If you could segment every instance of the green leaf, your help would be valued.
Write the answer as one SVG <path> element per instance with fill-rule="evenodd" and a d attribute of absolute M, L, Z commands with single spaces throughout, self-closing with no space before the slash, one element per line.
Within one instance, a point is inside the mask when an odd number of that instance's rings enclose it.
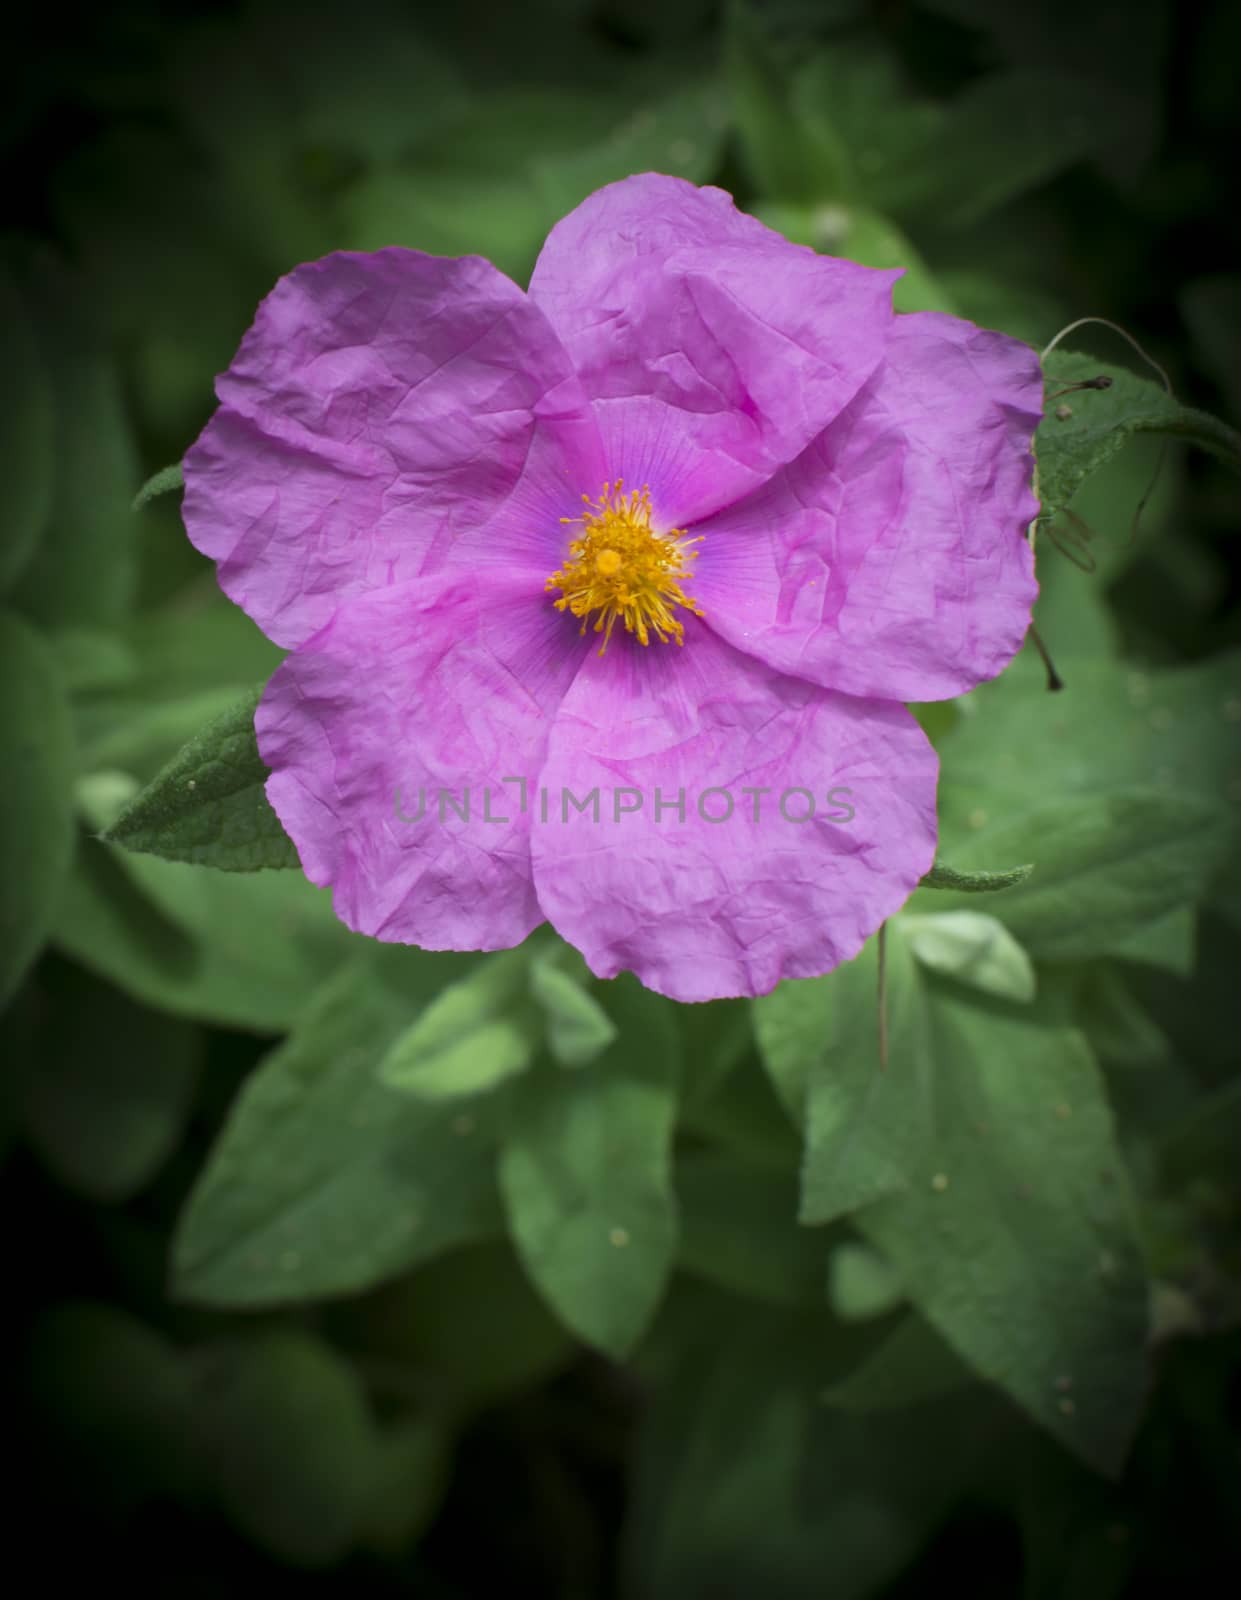
<path fill-rule="evenodd" d="M 1234 1183 L 1236 1174 L 1235 1152 L 1241 1133 L 1241 1079 L 1234 1079 L 1204 1096 L 1190 1112 L 1161 1133 L 1160 1160 L 1167 1174 L 1184 1182 L 1214 1174 L 1226 1174 Z"/>
<path fill-rule="evenodd" d="M 58 629 L 53 638 L 61 674 L 71 697 L 86 696 L 117 689 L 133 682 L 138 672 L 137 658 L 125 639 L 111 629 L 81 628 Z"/>
<path fill-rule="evenodd" d="M 282 657 L 245 614 L 216 591 L 204 591 L 204 603 L 192 603 L 182 596 L 174 608 L 142 615 L 111 636 L 129 663 L 125 672 L 117 660 L 114 672 L 75 705 L 83 773 L 117 768 L 147 783 L 215 718 L 226 714 L 274 672 Z"/>
<path fill-rule="evenodd" d="M 1039 568 L 1040 594 L 1035 616 L 1045 638 L 1054 640 L 1056 661 L 1071 664 L 1074 688 L 1079 675 L 1075 656 L 1119 657 L 1117 621 L 1107 591 L 1111 583 L 1148 552 L 1156 556 L 1166 548 L 1173 563 L 1187 572 L 1184 542 L 1175 536 L 1184 511 L 1186 459 L 1156 433 L 1129 434 L 1125 448 L 1085 479 L 1073 495 L 1071 511 L 1089 533 L 1087 562 L 1094 565 L 1089 576 L 1041 546 Z M 1059 517 L 1056 524 L 1063 535 L 1082 531 L 1072 518 Z M 1073 403 L 1073 394 L 1053 404 Z"/>
<path fill-rule="evenodd" d="M 239 1530 L 280 1560 L 307 1569 L 330 1565 L 345 1557 L 363 1526 L 382 1463 L 378 1435 L 363 1391 L 353 1368 L 316 1335 L 296 1329 L 272 1329 L 247 1340 L 199 1352 L 195 1413 L 211 1472 L 210 1490 L 226 1516 Z"/>
<path fill-rule="evenodd" d="M 899 312 L 930 310 L 953 313 L 956 309 L 951 297 L 901 230 L 877 213 L 857 207 L 833 204 L 814 207 L 777 202 L 754 207 L 756 216 L 794 242 L 877 269 L 900 269 L 903 275 L 893 283 L 893 307 Z"/>
<path fill-rule="evenodd" d="M 134 498 L 131 509 L 136 513 L 140 511 L 153 500 L 165 494 L 184 488 L 184 475 L 182 465 L 178 462 L 162 468 L 147 479 Z"/>
<path fill-rule="evenodd" d="M 737 1001 L 734 1015 L 718 1014 L 725 1029 L 723 1065 L 712 1064 L 712 1077 L 704 1078 L 692 1052 L 705 1033 L 702 1026 L 684 1018 L 685 1011 L 696 1017 L 708 1012 L 708 1005 L 678 1008 L 685 1040 L 687 1091 L 692 1098 L 684 1099 L 679 1118 L 684 1129 L 759 1166 L 782 1173 L 797 1169 L 801 1154 L 802 1103 L 786 1103 L 783 1097 L 786 1087 L 765 1070 L 754 1049 L 750 1026 L 741 1029 L 736 1013 L 750 1010 L 750 1001 Z M 740 1060 L 729 1060 L 735 1049 L 742 1052 Z M 796 1093 L 796 1084 L 787 1086 Z"/>
<path fill-rule="evenodd" d="M 327 979 L 364 943 L 333 915 L 329 891 L 314 888 L 300 873 L 227 874 L 127 853 L 91 838 L 82 838 L 76 864 L 62 895 L 53 933 L 54 944 L 90 970 L 115 983 L 131 997 L 180 1017 L 275 1034 L 291 1026 Z"/>
<path fill-rule="evenodd" d="M 335 917 L 329 891 L 315 888 L 300 872 L 220 873 L 133 853 L 89 837 L 81 840 L 76 865 L 64 892 L 54 932 L 55 943 L 89 969 L 110 979 L 135 998 L 178 1015 L 271 1033 L 287 1029 L 315 995 L 322 981 L 368 943 Z M 137 787 L 124 774 L 98 773 L 78 784 L 78 804 L 94 829 L 108 826 Z"/>
<path fill-rule="evenodd" d="M 526 1070 L 533 1059 L 539 1042 L 538 1014 L 526 996 L 532 949 L 530 945 L 484 957 L 464 978 L 445 989 L 394 1042 L 379 1063 L 379 1079 L 386 1085 L 432 1102 L 477 1095 Z"/>
<path fill-rule="evenodd" d="M 0 916 L 0 1007 L 6 1004 L 40 950 L 55 918 L 74 850 L 72 733 L 69 709 L 54 661 L 42 637 L 17 617 L 0 613 L 0 681 L 6 686 L 0 716 L 0 747 L 4 750 L 5 770 L 0 802 L 0 873 L 4 886 Z"/>
<path fill-rule="evenodd" d="M 609 985 L 606 1004 L 621 1028 L 618 1040 L 589 1066 L 573 1074 L 539 1071 L 524 1081 L 500 1155 L 500 1181 L 514 1242 L 531 1279 L 566 1325 L 587 1342 L 619 1358 L 635 1344 L 657 1306 L 677 1248 L 677 1215 L 671 1180 L 671 1149 L 678 1099 L 676 1038 L 667 1003 L 626 978 Z"/>
<path fill-rule="evenodd" d="M 847 1240 L 832 1250 L 828 1260 L 828 1301 L 841 1322 L 864 1322 L 886 1315 L 902 1303 L 905 1297 L 901 1282 L 889 1263 L 873 1249 L 855 1241 Z"/>
<path fill-rule="evenodd" d="M 178 1144 L 189 1115 L 201 1063 L 203 1036 L 187 1025 L 134 1005 L 114 988 L 70 967 L 51 964 L 40 972 L 36 995 L 41 1025 L 35 1038 L 39 1057 L 27 1075 L 21 1115 L 23 1131 L 52 1175 L 70 1190 L 104 1204 L 124 1200 L 141 1190 L 157 1173 Z"/>
<path fill-rule="evenodd" d="M 681 1220 L 678 1266 L 690 1273 L 742 1295 L 789 1304 L 822 1303 L 824 1277 L 824 1242 L 821 1236 L 797 1225 L 798 1190 L 795 1171 L 781 1172 L 754 1162 L 733 1151 L 697 1150 L 685 1154 L 677 1163 L 676 1184 Z"/>
<path fill-rule="evenodd" d="M 1143 925 L 1155 922 L 1179 906 L 1199 899 L 1235 837 L 1234 817 L 1221 804 L 1154 789 L 1137 789 L 1068 797 L 990 828 L 977 853 L 1028 853 L 1039 862 L 1035 872 L 997 903 L 997 914 L 1035 960 L 1073 961 L 1111 952 Z"/>
<path fill-rule="evenodd" d="M 682 1116 L 713 1096 L 727 1079 L 755 1049 L 749 1002 L 743 999 L 728 999 L 677 1007 L 675 1015 L 682 1031 L 684 1070 L 682 1089 Z"/>
<path fill-rule="evenodd" d="M 1193 974 L 1197 959 L 1197 916 L 1191 907 L 1182 907 L 1127 934 L 1116 941 L 1111 950 L 1112 956 L 1119 960 L 1160 968 L 1186 978 Z"/>
<path fill-rule="evenodd" d="M 1237 760 L 1241 755 L 1241 700 L 1236 693 L 1236 654 L 1174 670 L 1135 670 L 1104 662 L 1076 662 L 1068 692 L 1048 696 L 1034 671 L 983 687 L 966 702 L 973 708 L 944 740 L 940 810 L 942 846 L 964 865 L 1002 849 L 1016 849 L 1039 861 L 1035 875 L 996 902 L 995 911 L 1036 959 L 1079 959 L 1081 955 L 1110 954 L 1185 971 L 1192 958 L 1192 906 L 1225 861 Z M 928 897 L 914 909 L 939 909 Z"/>
<path fill-rule="evenodd" d="M 940 126 L 944 116 L 940 105 L 913 94 L 903 71 L 890 52 L 869 38 L 836 38 L 798 65 L 793 84 L 790 115 L 848 161 L 849 197 L 886 213 L 893 193 L 899 198 L 899 178 Z"/>
<path fill-rule="evenodd" d="M 728 11 L 724 37 L 725 66 L 733 93 L 735 117 L 744 160 L 760 192 L 774 200 L 836 200 L 845 189 L 847 166 L 846 156 L 828 127 L 798 117 L 790 99 L 791 77 L 776 58 L 764 28 L 746 0 L 733 0 Z"/>
<path fill-rule="evenodd" d="M 525 282 L 547 232 L 559 216 L 553 184 L 540 169 L 544 160 L 554 163 L 569 149 L 583 151 L 604 141 L 631 106 L 600 92 L 505 85 L 460 106 L 406 153 L 375 165 L 340 197 L 344 237 L 353 248 L 372 249 L 398 242 L 440 254 L 479 253 L 519 280 Z"/>
<path fill-rule="evenodd" d="M 897 1326 L 844 1377 L 823 1390 L 821 1400 L 834 1409 L 865 1414 L 901 1410 L 964 1387 L 973 1380 L 970 1371 L 928 1322 L 913 1312 L 903 1317 Z"/>
<path fill-rule="evenodd" d="M 54 483 L 53 445 L 55 425 L 51 386 L 39 346 L 31 328 L 27 308 L 9 271 L 0 263 L 0 440 L 0 488 L 4 537 L 0 544 L 0 593 L 6 593 L 27 565 L 45 529 L 52 502 Z"/>
<path fill-rule="evenodd" d="M 1108 389 L 1075 391 L 1049 402 L 1049 410 L 1037 433 L 1035 447 L 1043 519 L 1067 506 L 1084 480 L 1114 456 L 1134 433 L 1153 433 L 1195 444 L 1241 471 L 1241 435 L 1206 412 L 1181 404 L 1156 382 L 1084 354 L 1058 349 L 1043 363 L 1049 398 L 1069 385 L 1102 376 L 1111 380 Z M 1056 406 L 1068 407 L 1068 417 L 1057 416 Z"/>
<path fill-rule="evenodd" d="M 436 1415 L 460 1423 L 538 1385 L 573 1360 L 578 1347 L 532 1287 L 507 1238 L 474 1242 L 451 1250 L 379 1290 L 354 1307 L 347 1325 L 351 1348 L 378 1371 L 425 1374 Z"/>
<path fill-rule="evenodd" d="M 1038 349 L 1046 342 L 1049 331 L 1067 322 L 1070 308 L 1062 300 L 1063 290 L 1050 283 L 1045 275 L 1040 276 L 1038 250 L 1032 247 L 1035 222 L 1021 229 L 1011 226 L 1011 219 L 1000 218 L 987 229 L 985 267 L 979 263 L 983 252 L 977 246 L 956 266 L 946 262 L 937 270 L 937 279 L 951 298 L 957 313 L 984 328 L 998 329 Z"/>
<path fill-rule="evenodd" d="M 200 142 L 187 137 L 181 115 L 188 108 L 182 99 L 176 117 L 160 125 L 135 117 L 99 116 L 47 174 L 49 223 L 66 242 L 88 281 L 90 314 L 112 347 L 125 353 L 127 388 L 147 440 L 167 459 L 197 433 L 212 405 L 211 377 L 230 363 L 240 333 L 252 317 L 255 304 L 283 263 L 309 256 L 293 253 L 294 240 L 286 240 L 290 253 L 265 259 L 252 220 L 268 226 L 270 220 L 247 217 L 240 185 L 230 188 Z M 127 513 L 142 465 L 137 461 L 124 491 Z M 286 191 L 301 189 L 300 177 L 291 164 L 284 174 Z M 188 27 L 168 56 L 194 48 Z M 192 552 L 181 532 L 178 560 Z M 216 93 L 231 98 L 220 73 Z M 175 517 L 166 530 L 174 537 Z M 140 542 L 149 530 L 137 528 Z"/>
<path fill-rule="evenodd" d="M 962 838 L 975 845 L 1003 818 L 1034 810 L 1056 797 L 1139 787 L 1163 787 L 1172 793 L 1228 801 L 1241 752 L 1241 652 L 1231 651 L 1201 663 L 1169 669 L 1132 668 L 1105 661 L 1077 662 L 1068 691 L 1049 695 L 1035 664 L 1024 677 L 1014 669 L 971 694 L 963 704 L 971 708 L 943 742 L 944 780 L 941 813 L 954 849 Z"/>
<path fill-rule="evenodd" d="M 894 931 L 909 942 L 913 954 L 922 965 L 997 997 L 1024 1002 L 1033 1000 L 1036 990 L 1035 971 L 1027 954 L 1002 923 L 992 916 L 970 910 L 925 914 L 906 914 L 895 920 Z"/>
<path fill-rule="evenodd" d="M 917 1183 L 859 1212 L 853 1221 L 893 1264 L 913 1302 L 955 1350 L 982 1376 L 1004 1388 L 1028 1413 L 1087 1463 L 1108 1474 L 1119 1470 L 1135 1428 L 1146 1385 L 1147 1291 L 1126 1182 L 1103 1089 L 1085 1040 L 1070 1028 L 1040 1025 L 1034 1008 L 964 1001 L 937 987 L 930 995 L 937 1080 L 937 1133 Z"/>
<path fill-rule="evenodd" d="M 683 76 L 671 92 L 647 99 L 629 101 L 625 115 L 602 138 L 582 144 L 575 141 L 534 161 L 533 172 L 539 196 L 552 218 L 565 215 L 595 190 L 636 173 L 652 170 L 705 184 L 715 172 L 729 121 L 721 84 L 709 77 L 687 82 Z"/>
<path fill-rule="evenodd" d="M 938 122 L 917 145 L 908 146 L 900 163 L 887 163 L 876 177 L 876 203 L 945 228 L 968 228 L 1018 196 L 1042 184 L 1105 145 L 1118 107 L 1105 88 L 1076 78 L 1060 70 L 1050 72 L 1024 66 L 974 79 L 945 109 Z"/>
<path fill-rule="evenodd" d="M 920 1169 L 931 1134 L 932 1086 L 921 980 L 906 942 L 891 937 L 887 952 L 889 1056 L 886 1068 L 880 1062 L 878 1016 L 878 939 L 870 940 L 858 957 L 823 978 L 786 982 L 752 1005 L 762 1057 L 787 1106 L 804 1105 L 805 1137 L 802 1178 L 801 1220 L 806 1223 L 826 1223 L 904 1184 Z"/>
<path fill-rule="evenodd" d="M 262 6 L 233 17 L 206 12 L 194 28 L 178 32 L 176 88 L 195 136 L 216 155 L 242 170 L 249 156 L 272 182 L 310 152 L 343 150 L 354 160 L 375 160 L 400 151 L 434 124 L 446 105 L 467 103 L 456 51 L 444 51 L 429 34 L 426 17 L 391 0 L 375 0 L 362 12 L 348 14 L 329 7 L 315 13 L 314 24 L 289 35 L 285 6 Z"/>
<path fill-rule="evenodd" d="M 1123 1486 L 1112 1485 L 1076 1467 L 1048 1444 L 1038 1439 L 1023 1455 L 1018 1508 L 1022 1546 L 1023 1600 L 1122 1600 L 1144 1581 L 1134 1564 L 1142 1559 L 1146 1541 L 1140 1534 L 1135 1538 L 1127 1516 L 1133 1515 L 1133 1503 Z M 1177 1542 L 1184 1532 L 1176 1510 L 1167 1509 L 1168 1527 L 1176 1529 Z"/>
<path fill-rule="evenodd" d="M 1024 881 L 1034 870 L 1034 864 L 1024 864 L 1010 869 L 966 871 L 936 861 L 920 883 L 921 888 L 949 890 L 970 893 L 993 892 L 1009 888 Z"/>
<path fill-rule="evenodd" d="M 857 1362 L 857 1334 L 842 1331 L 826 1312 L 758 1306 L 719 1295 L 697 1309 L 695 1333 L 645 1407 L 636 1452 L 636 1474 L 624 1549 L 631 1592 L 659 1600 L 771 1594 L 781 1600 L 830 1594 L 832 1600 L 869 1600 L 897 1578 L 962 1491 L 964 1476 L 981 1452 L 991 1448 L 985 1393 L 956 1394 L 909 1415 L 852 1416 L 815 1403 L 825 1384 L 846 1362 Z"/>
<path fill-rule="evenodd" d="M 1171 1043 L 1137 998 L 1121 969 L 1111 961 L 1092 964 L 1085 974 L 1077 997 L 1076 1016 L 1101 1060 L 1131 1067 L 1153 1067 L 1165 1064 L 1171 1053 Z"/>
<path fill-rule="evenodd" d="M 298 855 L 263 792 L 268 772 L 257 750 L 253 717 L 263 689 L 259 686 L 202 730 L 114 820 L 102 837 L 129 850 L 178 861 L 236 871 L 300 866 Z"/>
<path fill-rule="evenodd" d="M 616 1025 L 590 991 L 590 974 L 581 958 L 563 945 L 558 949 L 534 954 L 529 973 L 530 990 L 543 1015 L 547 1047 L 552 1056 L 561 1066 L 573 1068 L 589 1064 L 617 1038 Z"/>
<path fill-rule="evenodd" d="M 416 1010 L 465 969 L 466 959 L 379 946 L 332 979 L 286 1041 L 248 1079 L 179 1221 L 173 1254 L 174 1286 L 181 1298 L 224 1306 L 261 1306 L 357 1292 L 463 1241 L 490 1235 L 501 1228 L 491 1167 L 503 1103 L 493 1095 L 445 1106 L 426 1103 L 379 1082 L 377 1064 Z"/>
<path fill-rule="evenodd" d="M 33 326 L 52 389 L 55 419 L 53 495 L 46 526 L 14 589 L 15 602 L 31 617 L 47 626 L 108 624 L 122 619 L 132 604 L 137 574 L 135 530 L 128 505 L 138 471 L 135 448 L 116 362 L 102 346 L 83 309 L 88 300 L 83 284 L 51 257 L 32 251 L 30 261 L 17 264 L 22 290 L 34 308 Z"/>

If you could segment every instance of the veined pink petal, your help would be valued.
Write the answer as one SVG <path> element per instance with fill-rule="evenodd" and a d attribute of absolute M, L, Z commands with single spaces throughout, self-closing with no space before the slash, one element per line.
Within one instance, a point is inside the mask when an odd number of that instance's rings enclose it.
<path fill-rule="evenodd" d="M 807 445 L 847 404 L 879 362 L 891 321 L 891 283 L 898 274 L 871 270 L 798 247 L 738 210 L 725 192 L 647 173 L 601 188 L 552 229 L 535 268 L 529 290 L 564 342 L 595 408 L 612 475 L 635 488 L 650 484 L 656 516 L 666 527 L 682 527 L 754 490 Z"/>
<path fill-rule="evenodd" d="M 312 882 L 333 887 L 336 913 L 351 929 L 380 938 L 440 950 L 501 949 L 517 944 L 543 920 L 531 882 L 529 793 L 542 762 L 552 718 L 586 648 L 571 624 L 526 580 L 478 584 L 455 573 L 394 586 L 355 597 L 340 608 L 328 625 L 287 659 L 270 681 L 255 719 L 260 753 L 272 772 L 266 791 Z"/>
<path fill-rule="evenodd" d="M 882 365 L 841 417 L 759 493 L 693 529 L 703 535 L 693 590 L 711 627 L 738 647 L 783 671 L 853 694 L 919 701 L 955 696 L 998 674 L 1022 644 L 1037 589 L 1026 528 L 1039 509 L 1031 489 L 1031 438 L 1043 410 L 1038 358 L 1026 345 L 952 317 L 927 313 L 897 317 Z"/>
<path fill-rule="evenodd" d="M 339 253 L 295 269 L 265 299 L 232 365 L 216 385 L 222 405 L 185 458 L 184 520 L 193 543 L 218 563 L 220 585 L 279 644 L 293 647 L 314 634 L 349 596 L 405 581 L 446 562 L 472 562 L 553 570 L 562 534 L 557 521 L 603 473 L 597 430 L 566 353 L 542 314 L 512 282 L 481 258 L 441 259 L 401 248 L 368 254 Z M 481 531 L 509 513 L 487 538 Z"/>
<path fill-rule="evenodd" d="M 904 901 L 934 859 L 937 757 L 902 702 L 957 694 L 999 671 L 1023 640 L 1036 587 L 1024 529 L 1033 516 L 1030 441 L 1041 410 L 1041 372 L 1031 350 L 949 316 L 891 317 L 891 277 L 792 246 L 713 191 L 649 173 L 600 190 L 551 232 L 527 296 L 486 263 L 394 250 L 332 257 L 296 270 L 270 295 L 219 389 L 222 406 L 186 459 L 185 517 L 194 542 L 218 562 L 221 584 L 292 655 L 272 680 L 255 720 L 271 798 L 313 882 L 330 886 L 343 921 L 379 939 L 457 950 L 511 947 L 547 917 L 603 977 L 625 970 L 678 1001 L 755 994 L 845 962 Z M 685 643 L 639 646 L 623 625 L 672 628 L 662 603 L 677 605 Z M 676 527 L 695 540 L 679 569 L 653 536 Z M 585 639 L 544 586 L 554 571 L 562 598 L 587 612 Z M 603 658 L 592 625 L 622 618 Z"/>
<path fill-rule="evenodd" d="M 934 859 L 937 758 L 917 723 L 902 706 L 840 696 L 775 672 L 735 650 L 691 618 L 683 649 L 615 640 L 604 657 L 589 654 L 556 716 L 539 785 L 548 820 L 536 823 L 531 840 L 539 903 L 559 933 L 578 948 L 599 977 L 630 969 L 649 987 L 683 1002 L 768 992 L 781 978 L 818 975 L 851 958 L 885 918 L 898 910 Z M 598 820 L 589 798 L 599 790 Z"/>

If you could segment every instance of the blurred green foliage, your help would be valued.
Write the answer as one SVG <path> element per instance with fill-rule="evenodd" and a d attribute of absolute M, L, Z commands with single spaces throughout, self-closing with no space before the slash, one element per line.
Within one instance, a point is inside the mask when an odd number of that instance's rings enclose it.
<path fill-rule="evenodd" d="M 5 223 L 0 239 L 0 647 L 4 735 L 1 1133 L 18 1563 L 59 1584 L 103 1577 L 139 1594 L 291 1589 L 462 1598 L 525 1590 L 553 1600 L 916 1595 L 938 1586 L 989 1600 L 1221 1591 L 1241 1574 L 1241 1107 L 1234 1019 L 1241 940 L 1241 618 L 1237 572 L 1241 224 L 1228 201 L 1241 14 L 1226 2 L 1031 0 L 595 0 L 130 4 L 34 15 L 0 61 Z M 942 756 L 942 861 L 961 872 L 1035 869 L 993 894 L 922 888 L 886 931 L 887 1067 L 879 1070 L 877 945 L 845 968 L 759 1000 L 678 1009 L 625 980 L 602 985 L 545 932 L 506 956 L 426 955 L 349 935 L 294 863 L 264 799 L 248 713 L 280 656 L 226 600 L 180 530 L 175 491 L 130 511 L 143 477 L 180 456 L 213 407 L 212 385 L 277 275 L 329 249 L 399 245 L 486 256 L 523 282 L 549 225 L 600 184 L 649 168 L 718 183 L 790 238 L 878 266 L 903 265 L 898 308 L 950 310 L 1043 346 L 1081 315 L 1127 327 L 1170 375 L 1174 399 L 1114 332 L 1084 325 L 1048 358 L 1049 414 L 1040 432 L 1039 629 L 1068 689 L 1049 695 L 1037 656 L 958 703 L 918 709 Z"/>

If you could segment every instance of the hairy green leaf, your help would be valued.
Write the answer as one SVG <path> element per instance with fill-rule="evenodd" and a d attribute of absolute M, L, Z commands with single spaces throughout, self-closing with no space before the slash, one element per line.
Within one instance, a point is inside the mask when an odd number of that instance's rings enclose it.
<path fill-rule="evenodd" d="M 970 696 L 971 715 L 964 716 L 943 741 L 944 776 L 939 790 L 942 849 L 964 868 L 1009 851 L 1038 863 L 1033 875 L 988 906 L 1038 961 L 1110 953 L 1182 969 L 1192 950 L 1192 926 L 1184 917 L 1227 858 L 1237 762 L 1241 757 L 1241 710 L 1235 653 L 1204 663 L 1168 670 L 1126 668 L 1106 661 L 1076 663 L 1067 692 L 1048 695 L 1036 671 L 1011 673 Z M 964 895 L 949 898 L 919 894 L 910 909 L 932 911 L 969 904 Z"/>
<path fill-rule="evenodd" d="M 858 957 L 823 978 L 787 982 L 753 1003 L 755 1027 L 764 1061 L 788 1109 L 804 1116 L 805 1138 L 802 1178 L 801 1221 L 825 1223 L 905 1184 L 920 1168 L 930 1136 L 933 1092 L 921 980 L 906 942 L 889 937 L 887 954 L 889 1055 L 886 1067 L 881 1062 L 879 1026 L 878 939 L 871 939 Z"/>
<path fill-rule="evenodd" d="M 1071 961 L 1112 952 L 1138 929 L 1201 897 L 1213 873 L 1229 850 L 1236 834 L 1234 817 L 1220 803 L 1158 790 L 1133 788 L 1063 799 L 991 827 L 977 853 L 1029 853 L 1039 862 L 1036 871 L 997 902 L 997 914 L 1034 959 Z"/>
<path fill-rule="evenodd" d="M 1026 1411 L 1086 1462 L 1109 1474 L 1119 1469 L 1136 1426 L 1146 1384 L 1147 1289 L 1129 1195 L 1103 1086 L 1083 1037 L 1064 1026 L 1042 1025 L 1033 1008 L 965 1001 L 939 987 L 930 994 L 939 1110 L 934 1144 L 926 1152 L 918 1181 L 856 1214 L 855 1223 L 892 1262 L 912 1300 L 952 1347 L 981 1375 L 1006 1389 Z"/>
<path fill-rule="evenodd" d="M 162 468 L 147 479 L 137 493 L 132 503 L 132 510 L 137 513 L 153 500 L 165 494 L 183 489 L 184 485 L 184 475 L 182 465 L 178 462 Z"/>
<path fill-rule="evenodd" d="M 1038 431 L 1035 444 L 1043 518 L 1049 518 L 1067 506 L 1084 480 L 1112 458 L 1135 433 L 1154 433 L 1198 445 L 1241 472 L 1241 435 L 1214 416 L 1179 402 L 1156 381 L 1084 354 L 1057 348 L 1044 363 L 1049 410 Z M 1077 390 L 1061 394 L 1068 386 L 1102 377 L 1111 381 L 1106 388 Z"/>
<path fill-rule="evenodd" d="M 921 880 L 920 887 L 972 893 L 993 892 L 1010 888 L 1028 878 L 1035 868 L 1033 864 L 1024 864 L 1010 869 L 965 871 L 936 861 L 930 870 Z"/>
<path fill-rule="evenodd" d="M 299 866 L 297 853 L 266 798 L 264 787 L 268 772 L 259 755 L 254 732 L 254 714 L 263 689 L 259 686 L 201 731 L 114 820 L 102 837 L 127 849 L 178 861 L 236 871 Z"/>
<path fill-rule="evenodd" d="M 180 1219 L 173 1260 L 175 1290 L 184 1298 L 217 1305 L 262 1306 L 363 1290 L 459 1242 L 500 1230 L 492 1166 L 502 1106 L 493 1095 L 440 1106 L 392 1089 L 378 1080 L 377 1063 L 417 1010 L 463 971 L 467 960 L 397 948 L 372 950 L 326 985 L 299 1025 L 247 1081 Z"/>
<path fill-rule="evenodd" d="M 591 1064 L 569 1075 L 546 1069 L 524 1079 L 500 1153 L 500 1181 L 514 1242 L 531 1279 L 564 1322 L 582 1339 L 619 1358 L 633 1346 L 655 1311 L 676 1252 L 678 1224 L 671 1178 L 671 1150 L 677 1104 L 677 1041 L 666 1002 L 622 978 L 604 991 L 620 1037 Z"/>

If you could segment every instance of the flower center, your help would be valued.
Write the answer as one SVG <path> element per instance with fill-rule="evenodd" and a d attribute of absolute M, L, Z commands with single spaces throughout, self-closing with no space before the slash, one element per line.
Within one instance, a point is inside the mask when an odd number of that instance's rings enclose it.
<path fill-rule="evenodd" d="M 582 531 L 569 545 L 568 560 L 546 582 L 547 591 L 561 591 L 555 607 L 582 619 L 581 635 L 585 635 L 590 617 L 598 612 L 593 631 L 604 635 L 599 655 L 605 652 L 617 620 L 646 647 L 652 633 L 662 642 L 683 643 L 684 624 L 673 614 L 678 607 L 701 617 L 702 611 L 681 586 L 689 578 L 699 539 L 687 539 L 681 529 L 660 536 L 650 527 L 651 507 L 649 488 L 624 494 L 621 480 L 604 485 L 598 500 L 583 494 L 584 513 L 561 521 Z"/>

